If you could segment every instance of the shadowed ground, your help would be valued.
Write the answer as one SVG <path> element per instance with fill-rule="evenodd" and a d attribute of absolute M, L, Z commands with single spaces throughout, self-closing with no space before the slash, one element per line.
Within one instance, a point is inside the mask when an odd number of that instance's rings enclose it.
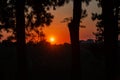
<path fill-rule="evenodd" d="M 32 44 L 27 44 L 27 48 L 28 62 L 29 80 L 71 80 L 71 57 L 72 59 L 71 53 L 71 49 L 70 44 L 58 45 L 51 45 L 47 43 L 43 43 L 45 44 L 36 44 L 38 45 Z M 102 44 L 88 43 L 81 43 L 80 47 L 80 54 L 81 54 L 80 58 L 81 62 L 82 80 L 105 80 L 105 56 L 103 53 L 103 46 Z M 16 58 L 16 49 L 15 44 L 11 43 L 8 44 L 4 43 L 5 44 L 0 44 L 0 58 L 1 70 L 0 68 L 3 77 L 0 78 L 3 78 L 5 80 L 11 80 L 9 79 L 15 80 L 16 72 L 17 71 L 16 64 L 17 63 Z"/>

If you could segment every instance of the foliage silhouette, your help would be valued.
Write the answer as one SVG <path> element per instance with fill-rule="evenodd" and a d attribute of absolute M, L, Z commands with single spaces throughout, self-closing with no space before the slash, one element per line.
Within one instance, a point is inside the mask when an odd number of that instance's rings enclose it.
<path fill-rule="evenodd" d="M 97 32 L 93 32 L 93 33 L 96 37 L 96 40 L 99 41 L 104 41 L 104 27 L 103 16 L 102 12 L 101 14 L 96 13 L 92 13 L 92 20 L 95 21 L 93 20 L 98 20 L 96 25 L 97 29 Z M 114 16 L 116 19 L 116 27 L 117 25 L 119 30 L 119 22 L 118 24 L 119 20 L 119 13 L 120 15 L 119 11 L 119 7 L 120 5 L 118 4 L 119 2 L 119 0 L 115 0 L 114 3 L 114 11 L 115 15 Z M 98 6 L 98 7 L 102 7 L 101 2 L 101 0 L 97 0 L 95 1 L 99 1 Z M 118 33 L 119 35 L 119 31 L 118 29 Z"/>
<path fill-rule="evenodd" d="M 104 43 L 105 49 L 109 49 L 109 51 L 105 51 L 106 55 L 107 59 L 106 57 L 106 65 L 107 79 L 111 80 L 115 80 L 118 76 L 118 69 L 119 71 L 118 66 L 118 54 L 117 50 L 118 46 L 118 25 L 117 27 L 115 20 L 116 22 L 114 15 L 113 8 L 114 10 L 114 0 L 110 0 L 112 1 L 109 1 L 109 5 L 107 5 L 109 7 L 104 7 L 106 6 L 107 2 L 108 1 L 102 1 L 102 9 L 103 7 L 102 11 L 103 13 L 104 27 Z M 108 52 L 109 54 L 109 55 L 107 54 Z"/>
<path fill-rule="evenodd" d="M 0 3 L 1 4 L 0 15 L 1 20 L 0 21 L 1 24 L 0 24 L 2 28 L 11 28 L 17 32 L 13 32 L 16 34 L 17 44 L 17 48 L 18 64 L 18 79 L 24 79 L 26 80 L 27 78 L 28 75 L 26 75 L 28 71 L 27 70 L 27 55 L 25 51 L 25 27 L 32 27 L 30 28 L 39 27 L 41 24 L 41 26 L 48 25 L 50 24 L 52 20 L 51 19 L 53 18 L 53 14 L 52 16 L 49 12 L 45 11 L 52 6 L 55 8 L 55 6 L 61 6 L 66 2 L 68 2 L 68 0 L 64 1 L 58 0 L 54 0 L 50 1 L 46 0 L 47 1 L 39 0 L 26 0 L 26 2 L 23 0 L 4 0 L 4 1 L 2 0 Z M 24 78 L 25 76 L 26 78 Z"/>
<path fill-rule="evenodd" d="M 82 5 L 82 0 L 76 1 L 77 0 L 73 0 L 73 18 L 71 20 L 68 24 L 69 32 L 70 32 L 70 36 L 72 51 L 72 80 L 76 79 L 77 80 L 81 79 L 81 72 L 80 68 L 81 70 L 80 65 L 80 55 L 79 51 L 80 53 L 79 39 L 79 31 L 80 19 L 85 16 L 82 15 L 82 7 L 81 3 Z M 83 2 L 86 1 L 87 5 L 89 1 L 92 1 L 90 0 L 83 0 Z M 86 14 L 86 11 L 83 11 L 83 14 Z"/>
<path fill-rule="evenodd" d="M 119 28 L 118 23 L 119 20 L 118 19 L 120 13 L 117 11 L 119 11 L 119 7 L 120 5 L 118 4 L 119 2 L 119 0 L 115 0 L 115 1 L 113 0 L 109 1 L 109 5 L 105 5 L 108 3 L 106 0 L 98 0 L 99 2 L 99 8 L 101 5 L 102 9 L 102 14 L 100 15 L 95 13 L 91 14 L 93 15 L 92 18 L 93 20 L 97 19 L 100 21 L 97 24 L 97 33 L 94 33 L 98 41 L 104 41 L 104 47 L 105 51 L 104 54 L 106 54 L 106 74 L 107 72 L 106 79 L 109 80 L 116 80 L 118 78 L 119 74 L 118 75 L 119 71 L 119 66 L 118 62 L 119 64 L 118 55 L 119 57 L 118 50 L 118 31 L 119 33 L 118 28 Z"/>

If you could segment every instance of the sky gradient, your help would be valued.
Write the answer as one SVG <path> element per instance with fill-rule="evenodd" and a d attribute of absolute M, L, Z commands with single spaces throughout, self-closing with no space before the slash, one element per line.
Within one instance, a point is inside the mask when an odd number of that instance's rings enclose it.
<path fill-rule="evenodd" d="M 54 17 L 53 21 L 50 26 L 45 26 L 43 29 L 44 32 L 46 36 L 45 39 L 49 42 L 50 42 L 50 38 L 54 38 L 55 39 L 54 42 L 51 43 L 58 44 L 70 43 L 70 37 L 69 32 L 67 24 L 68 25 L 67 21 L 66 23 L 61 23 L 61 20 L 62 22 L 64 18 L 67 18 L 72 17 L 73 11 L 73 5 L 72 0 L 70 3 L 63 5 L 65 6 L 60 7 L 56 7 L 56 10 L 51 9 L 48 11 L 54 15 Z M 96 13 L 94 12 L 101 13 L 101 8 L 98 8 L 97 6 L 97 2 L 94 0 L 92 0 L 89 5 L 90 6 L 86 6 L 86 5 L 84 2 L 82 5 L 83 9 L 86 9 L 87 11 L 88 16 L 86 18 L 82 19 L 82 21 L 81 25 L 83 25 L 87 27 L 85 28 L 80 28 L 79 33 L 79 38 L 80 40 L 95 39 L 95 37 L 92 33 L 96 31 L 96 22 L 98 21 L 92 21 L 91 18 L 91 13 Z M 5 36 L 1 38 L 3 39 L 0 40 L 0 42 L 3 40 L 8 39 L 6 38 L 12 34 L 13 33 L 7 33 L 7 32 L 3 30 L 2 33 L 2 35 Z"/>
<path fill-rule="evenodd" d="M 68 32 L 67 22 L 65 23 L 61 23 L 62 20 L 67 17 L 72 17 L 73 4 L 71 1 L 69 4 L 65 4 L 65 5 L 61 7 L 57 7 L 56 10 L 52 10 L 51 8 L 50 12 L 54 15 L 54 17 L 53 21 L 50 26 L 46 27 L 43 28 L 44 32 L 46 36 L 46 39 L 48 42 L 50 37 L 55 37 L 55 43 L 58 44 L 62 44 L 68 42 L 66 43 L 70 43 L 69 30 Z M 90 5 L 86 7 L 86 4 L 82 4 L 82 6 L 85 10 L 86 8 L 88 12 L 88 16 L 86 18 L 82 19 L 82 23 L 81 24 L 86 26 L 86 28 L 80 28 L 79 37 L 80 40 L 95 39 L 95 36 L 91 33 L 96 31 L 96 26 L 95 28 L 96 22 L 95 20 L 94 23 L 91 19 L 91 14 L 92 12 L 96 12 L 100 13 L 101 11 L 101 9 L 97 7 L 97 3 L 96 1 L 92 1 L 91 3 L 90 1 Z"/>

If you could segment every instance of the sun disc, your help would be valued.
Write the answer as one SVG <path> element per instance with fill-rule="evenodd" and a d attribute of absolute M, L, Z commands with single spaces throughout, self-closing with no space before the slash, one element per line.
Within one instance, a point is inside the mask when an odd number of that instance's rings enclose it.
<path fill-rule="evenodd" d="M 53 38 L 52 36 L 50 39 L 50 42 L 54 42 L 55 40 L 54 36 Z"/>

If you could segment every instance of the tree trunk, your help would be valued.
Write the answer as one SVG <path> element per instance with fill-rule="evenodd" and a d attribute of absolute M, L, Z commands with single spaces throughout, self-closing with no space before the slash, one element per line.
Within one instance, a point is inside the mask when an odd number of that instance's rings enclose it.
<path fill-rule="evenodd" d="M 104 43 L 106 58 L 106 79 L 109 80 L 116 80 L 117 72 L 118 68 L 117 67 L 118 63 L 117 56 L 118 56 L 117 51 L 118 34 L 117 33 L 118 28 L 115 23 L 115 19 L 113 10 L 114 8 L 114 0 L 108 0 L 110 1 L 106 0 L 102 0 L 102 11 L 103 15 L 104 29 Z"/>
<path fill-rule="evenodd" d="M 24 13 L 25 1 L 23 0 L 16 0 L 16 31 L 17 45 L 17 53 L 18 65 L 18 69 L 17 80 L 27 80 L 27 63 L 25 62 L 27 62 L 26 58 L 25 45 L 25 24 Z"/>
<path fill-rule="evenodd" d="M 80 80 L 81 76 L 80 65 L 80 52 L 79 37 L 79 27 L 81 15 L 81 0 L 74 0 L 73 3 L 73 18 L 69 24 L 68 24 L 70 35 L 72 50 L 72 80 Z"/>

